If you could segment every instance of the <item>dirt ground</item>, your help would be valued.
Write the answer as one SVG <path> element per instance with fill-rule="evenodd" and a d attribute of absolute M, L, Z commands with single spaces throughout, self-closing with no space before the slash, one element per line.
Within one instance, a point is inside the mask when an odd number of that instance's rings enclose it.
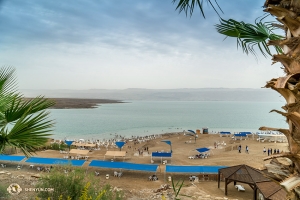
<path fill-rule="evenodd" d="M 167 159 L 167 165 L 193 165 L 216 166 L 232 166 L 242 164 L 248 165 L 258 169 L 263 169 L 266 162 L 262 161 L 267 155 L 263 154 L 263 148 L 275 148 L 284 152 L 288 151 L 287 144 L 289 143 L 259 142 L 251 136 L 245 140 L 238 141 L 234 141 L 229 137 L 221 137 L 217 134 L 200 134 L 196 142 L 191 136 L 187 136 L 182 133 L 164 134 L 158 138 L 138 144 L 133 144 L 133 142 L 129 142 L 121 149 L 128 152 L 124 162 L 143 163 L 151 163 L 151 156 L 133 156 L 138 149 L 143 149 L 147 146 L 150 153 L 156 151 L 170 151 L 170 146 L 160 140 L 170 140 L 172 143 L 173 154 L 171 159 Z M 247 185 L 243 184 L 246 190 L 245 192 L 240 192 L 235 189 L 233 183 L 229 184 L 227 197 L 224 193 L 224 182 L 221 182 L 220 189 L 216 180 L 216 176 L 211 176 L 209 180 L 203 180 L 203 175 L 199 174 L 165 174 L 165 165 L 161 163 L 161 159 L 153 159 L 155 163 L 160 165 L 156 174 L 158 177 L 158 181 L 148 181 L 148 177 L 154 173 L 148 172 L 123 171 L 123 176 L 119 178 L 113 176 L 115 169 L 107 169 L 88 167 L 90 161 L 96 159 L 103 160 L 107 150 L 111 150 L 120 151 L 116 148 L 110 148 L 100 147 L 100 150 L 94 150 L 88 154 L 89 158 L 82 167 L 92 174 L 96 171 L 100 172 L 99 179 L 104 183 L 108 183 L 116 189 L 120 189 L 124 191 L 126 195 L 126 199 L 161 199 L 161 196 L 153 191 L 165 184 L 172 184 L 167 180 L 170 175 L 174 181 L 182 179 L 184 183 L 181 193 L 188 196 L 181 196 L 180 199 L 232 199 L 247 200 L 253 199 L 253 190 Z M 7 163 L 7 168 L 2 168 L 5 173 L 0 174 L 0 180 L 7 185 L 11 183 L 19 183 L 21 187 L 34 184 L 31 176 L 37 173 L 36 166 L 32 169 L 29 164 L 22 161 L 22 169 L 16 170 L 17 163 Z M 211 149 L 209 158 L 203 159 L 190 159 L 187 157 L 198 154 L 196 148 L 202 147 L 206 147 Z M 41 157 L 63 158 L 64 154 L 54 150 L 38 151 L 36 156 Z M 238 154 L 238 150 L 226 151 L 224 150 L 237 145 L 242 145 L 242 152 Z M 189 182 L 189 175 L 195 175 L 199 177 L 200 182 Z M 246 144 L 249 148 L 249 153 L 244 152 Z M 123 161 L 123 158 L 115 158 L 114 161 Z M 105 179 L 107 173 L 110 175 L 110 179 Z M 25 195 L 30 196 L 29 192 L 21 197 L 25 199 Z M 213 147 L 215 143 L 219 143 L 217 148 Z M 106 157 L 106 160 L 114 159 Z M 19 177 L 23 174 L 25 178 Z M 17 197 L 10 197 L 12 199 Z"/>

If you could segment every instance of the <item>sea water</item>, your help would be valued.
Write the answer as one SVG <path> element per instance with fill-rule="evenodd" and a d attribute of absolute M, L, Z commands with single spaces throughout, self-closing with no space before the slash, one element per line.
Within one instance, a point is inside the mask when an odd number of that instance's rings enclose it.
<path fill-rule="evenodd" d="M 51 113 L 50 117 L 55 120 L 55 125 L 52 138 L 59 139 L 98 139 L 111 138 L 117 135 L 128 137 L 167 133 L 168 132 L 179 132 L 198 129 L 207 128 L 209 132 L 215 133 L 221 131 L 240 132 L 245 131 L 258 132 L 258 128 L 262 126 L 281 128 L 287 128 L 285 118 L 275 112 L 269 113 L 273 109 L 281 110 L 282 102 L 244 102 L 232 101 L 228 102 L 224 101 L 134 101 L 125 103 L 113 104 L 103 104 L 94 109 L 51 109 Z"/>

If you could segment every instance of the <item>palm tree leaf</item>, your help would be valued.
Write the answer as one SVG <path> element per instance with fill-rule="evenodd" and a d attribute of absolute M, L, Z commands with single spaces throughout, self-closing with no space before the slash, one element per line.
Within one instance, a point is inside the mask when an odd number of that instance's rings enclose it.
<path fill-rule="evenodd" d="M 54 105 L 54 102 L 44 98 L 40 97 L 40 96 L 33 99 L 25 100 L 19 96 L 15 96 L 10 105 L 12 105 L 4 112 L 5 122 L 6 123 L 8 123 L 13 122 L 21 117 L 24 113 L 29 114 L 29 115 L 34 113 L 39 112 L 48 108 Z M 0 124 L 1 126 L 1 122 L 0 120 Z"/>
<path fill-rule="evenodd" d="M 10 131 L 6 130 L 2 130 L 1 137 L 6 141 L 7 145 L 16 147 L 21 149 L 22 152 L 27 156 L 31 155 L 31 152 L 35 152 L 36 148 L 44 144 L 48 139 L 51 134 L 49 134 L 54 124 L 53 120 L 48 120 L 49 112 L 42 111 L 37 114 L 33 115 L 28 115 L 29 111 L 28 111 L 17 121 Z"/>
<path fill-rule="evenodd" d="M 204 19 L 205 17 L 205 16 L 203 8 L 203 4 L 204 0 L 178 0 L 178 4 L 177 5 L 176 10 L 180 10 L 179 11 L 180 14 L 183 10 L 187 16 L 189 12 L 190 17 L 191 17 L 194 11 L 195 5 L 197 8 L 198 6 L 203 17 Z M 212 1 L 213 0 L 205 0 L 214 10 L 219 16 L 218 10 L 219 10 L 223 13 L 222 9 L 221 8 L 217 2 L 217 0 L 214 0 L 214 4 Z M 171 2 L 176 3 L 177 1 L 177 0 L 174 0 Z"/>
<path fill-rule="evenodd" d="M 250 24 L 242 22 L 237 21 L 232 19 L 226 20 L 220 18 L 220 24 L 215 25 L 218 32 L 228 37 L 233 37 L 237 38 L 238 47 L 240 46 L 247 55 L 249 52 L 255 56 L 256 56 L 255 47 L 257 47 L 265 57 L 268 55 L 272 55 L 267 43 L 268 40 L 278 40 L 284 38 L 281 36 L 273 33 L 274 28 L 270 22 L 266 22 L 264 23 L 260 21 L 254 24 Z M 281 47 L 275 45 L 275 49 L 277 53 L 282 53 Z"/>

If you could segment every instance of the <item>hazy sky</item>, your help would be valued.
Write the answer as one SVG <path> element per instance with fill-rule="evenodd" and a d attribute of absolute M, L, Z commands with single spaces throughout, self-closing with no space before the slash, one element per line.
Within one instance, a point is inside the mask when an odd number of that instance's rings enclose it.
<path fill-rule="evenodd" d="M 229 38 L 223 41 L 224 36 L 217 33 L 213 25 L 219 22 L 218 16 L 213 9 L 205 4 L 206 19 L 204 20 L 197 9 L 192 18 L 186 17 L 183 13 L 179 14 L 171 0 L 52 0 L 0 0 L 0 56 L 1 66 L 14 66 L 17 70 L 19 88 L 24 89 L 115 89 L 138 88 L 158 89 L 223 87 L 232 88 L 258 88 L 264 86 L 267 81 L 274 77 L 278 77 L 284 75 L 279 64 L 271 65 L 271 58 L 259 57 L 258 61 L 251 55 L 242 54 L 241 49 L 237 50 L 235 39 Z M 251 23 L 258 17 L 264 14 L 262 10 L 263 0 L 218 0 L 224 12 L 221 16 L 226 19 L 230 18 Z"/>

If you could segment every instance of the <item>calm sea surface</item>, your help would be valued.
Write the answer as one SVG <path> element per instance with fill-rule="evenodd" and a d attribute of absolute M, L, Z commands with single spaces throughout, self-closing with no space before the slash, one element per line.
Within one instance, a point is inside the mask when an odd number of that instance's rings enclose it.
<path fill-rule="evenodd" d="M 66 138 L 71 139 L 98 139 L 111 138 L 116 134 L 124 136 L 157 134 L 169 132 L 179 132 L 190 129 L 194 130 L 208 127 L 209 132 L 226 131 L 236 132 L 245 131 L 257 132 L 260 126 L 287 128 L 284 117 L 275 113 L 269 113 L 270 110 L 275 109 L 280 110 L 284 103 L 276 102 L 237 102 L 211 101 L 207 102 L 203 101 L 133 101 L 135 102 L 116 104 L 104 104 L 95 109 L 51 109 L 51 118 L 56 120 L 55 129 L 53 133 L 53 138 L 58 139 L 62 139 Z"/>

